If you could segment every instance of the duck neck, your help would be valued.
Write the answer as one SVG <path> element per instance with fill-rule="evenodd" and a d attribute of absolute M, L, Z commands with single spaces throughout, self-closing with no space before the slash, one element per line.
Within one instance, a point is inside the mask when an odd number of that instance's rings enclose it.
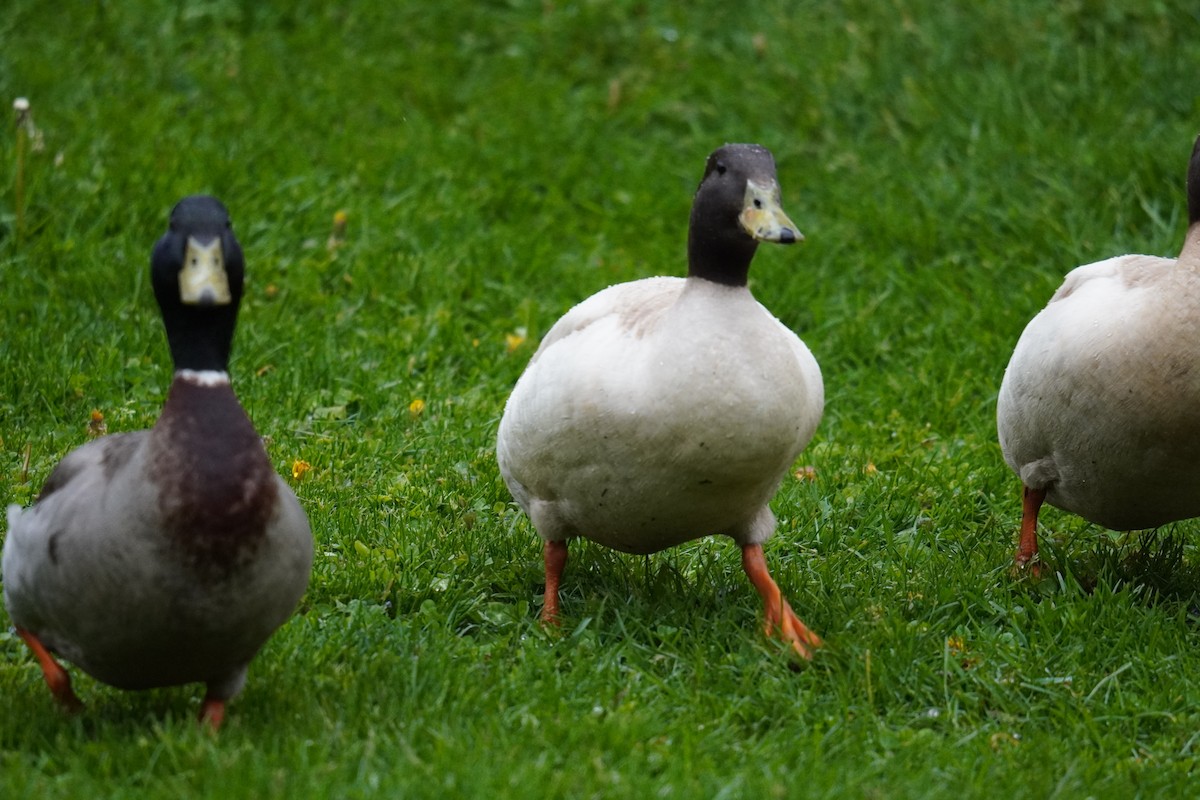
<path fill-rule="evenodd" d="M 198 372 L 227 372 L 239 304 L 235 302 L 221 307 L 174 304 L 170 307 L 163 307 L 163 321 L 173 362 L 176 370 L 188 370 Z"/>
<path fill-rule="evenodd" d="M 1200 136 L 1195 142 L 1189 162 L 1186 183 L 1187 205 L 1189 225 L 1177 264 L 1195 270 L 1200 270 Z"/>
<path fill-rule="evenodd" d="M 1178 267 L 1200 272 L 1200 222 L 1193 221 L 1187 231 L 1182 249 L 1176 263 Z"/>
<path fill-rule="evenodd" d="M 696 225 L 694 220 L 689 230 L 688 249 L 689 277 L 703 278 L 723 285 L 741 287 L 747 285 L 749 267 L 757 248 L 757 242 L 747 236 L 739 234 L 732 236 L 713 233 L 711 228 Z"/>
<path fill-rule="evenodd" d="M 178 369 L 175 374 L 159 422 L 159 427 L 165 427 L 174 445 L 184 452 L 196 454 L 214 463 L 223 461 L 229 453 L 242 450 L 265 454 L 258 436 L 232 389 L 228 374 L 222 370 Z M 222 464 L 215 469 L 229 469 L 232 464 Z"/>

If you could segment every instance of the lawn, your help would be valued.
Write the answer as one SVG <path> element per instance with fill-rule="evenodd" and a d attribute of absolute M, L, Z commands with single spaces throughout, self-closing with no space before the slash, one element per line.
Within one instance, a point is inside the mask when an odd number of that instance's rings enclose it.
<path fill-rule="evenodd" d="M 1016 337 L 1072 266 L 1127 252 L 1175 255 L 1185 230 L 1183 175 L 1200 120 L 1200 16 L 1181 0 L 949 3 L 927 0 L 713 3 L 494 0 L 482 3 L 8 0 L 0 22 L 0 102 L 28 96 L 37 130 L 25 152 L 23 201 L 18 210 L 15 127 L 0 133 L 0 503 L 29 504 L 55 462 L 86 439 L 94 410 L 111 432 L 149 427 L 163 402 L 171 366 L 148 282 L 148 255 L 178 197 L 212 192 L 231 208 L 249 274 L 231 366 L 238 395 L 309 513 L 318 546 L 311 585 L 298 613 L 263 649 L 217 738 L 195 726 L 199 686 L 126 694 L 72 671 L 86 711 L 70 718 L 55 709 L 37 666 L 0 612 L 0 797 L 1054 797 L 1180 797 L 1191 792 L 1200 728 L 1196 523 L 1123 537 L 1048 508 L 1043 517 L 1044 552 L 1056 575 L 1040 583 L 1011 576 L 1021 493 L 996 444 L 993 404 Z M 781 522 L 766 557 L 798 613 L 828 644 L 805 669 L 760 631 L 762 610 L 729 540 L 704 540 L 643 559 L 576 542 L 563 582 L 562 631 L 541 629 L 541 543 L 499 479 L 492 445 L 505 398 L 543 334 L 570 305 L 614 282 L 683 271 L 688 206 L 709 152 L 726 141 L 757 141 L 775 152 L 785 209 L 808 238 L 799 247 L 761 247 L 750 276 L 757 297 L 806 341 L 823 366 L 826 418 L 772 504 Z"/>

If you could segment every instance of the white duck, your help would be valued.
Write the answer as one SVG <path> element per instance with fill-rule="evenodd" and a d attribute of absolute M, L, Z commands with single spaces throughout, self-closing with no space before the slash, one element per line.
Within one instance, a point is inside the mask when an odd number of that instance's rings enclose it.
<path fill-rule="evenodd" d="M 689 226 L 687 278 L 655 277 L 609 287 L 577 305 L 553 325 L 510 395 L 499 427 L 497 454 L 502 477 L 544 541 L 546 578 L 543 620 L 557 622 L 559 580 L 567 559 L 567 540 L 580 535 L 623 552 L 646 554 L 700 537 L 724 533 L 742 547 L 744 570 L 764 600 L 767 635 L 776 630 L 804 658 L 822 641 L 796 617 L 766 568 L 762 545 L 775 531 L 776 521 L 768 505 L 781 480 L 814 433 L 823 413 L 823 386 L 818 364 L 802 341 L 755 300 L 747 286 L 747 273 L 759 241 L 791 243 L 803 238 L 781 209 L 774 161 L 769 151 L 757 145 L 728 145 L 711 154 L 694 200 Z"/>
<path fill-rule="evenodd" d="M 268 638 L 291 615 L 306 588 L 314 553 L 309 521 L 292 491 L 275 473 L 260 440 L 231 388 L 227 368 L 243 281 L 243 257 L 224 206 L 212 197 L 194 196 L 181 200 L 171 213 L 169 230 L 153 248 L 151 275 L 176 371 L 163 412 L 152 430 L 104 436 L 71 452 L 53 470 L 35 503 L 25 511 L 10 505 L 2 565 L 5 604 L 18 632 L 35 654 L 53 694 L 68 709 L 81 706 L 53 652 L 102 681 L 127 690 L 198 682 L 208 684 L 200 718 L 216 729 L 223 720 L 226 702 L 243 688 L 249 662 Z"/>
<path fill-rule="evenodd" d="M 1189 227 L 1178 259 L 1139 255 L 1120 256 L 1073 269 L 1048 304 L 1024 329 L 1005 373 L 997 403 L 998 435 L 1006 463 L 1020 476 L 1024 487 L 1023 516 L 1015 563 L 1021 569 L 1037 561 L 1037 516 L 1044 501 L 1113 530 L 1145 529 L 1200 515 L 1200 355 L 1195 346 L 1200 340 L 1200 138 L 1193 149 L 1187 179 Z"/>

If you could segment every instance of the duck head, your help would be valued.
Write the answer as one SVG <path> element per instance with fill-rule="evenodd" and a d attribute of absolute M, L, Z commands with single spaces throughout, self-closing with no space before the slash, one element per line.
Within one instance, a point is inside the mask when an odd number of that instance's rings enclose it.
<path fill-rule="evenodd" d="M 159 305 L 176 369 L 227 371 L 245 273 L 243 255 L 225 206 L 216 198 L 198 195 L 181 199 L 171 212 L 168 230 L 156 244 L 151 257 L 151 278 L 156 299 Z"/>
<path fill-rule="evenodd" d="M 745 285 L 749 266 L 759 242 L 788 244 L 803 241 L 803 235 L 782 210 L 773 156 L 765 147 L 753 144 L 728 144 L 709 155 L 704 175 L 694 198 L 689 227 L 689 274 L 729 285 Z"/>

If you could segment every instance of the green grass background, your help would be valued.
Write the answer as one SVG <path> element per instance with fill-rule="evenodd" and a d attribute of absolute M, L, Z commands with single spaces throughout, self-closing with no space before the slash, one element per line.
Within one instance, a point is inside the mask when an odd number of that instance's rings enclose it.
<path fill-rule="evenodd" d="M 14 127 L 0 135 L 0 502 L 29 503 L 56 460 L 85 440 L 90 411 L 101 410 L 110 431 L 145 428 L 158 416 L 171 368 L 147 279 L 148 253 L 179 196 L 214 192 L 230 206 L 250 271 L 232 365 L 237 390 L 285 476 L 298 458 L 313 470 L 293 483 L 312 519 L 318 554 L 302 609 L 264 648 L 217 739 L 196 729 L 199 687 L 124 694 L 73 672 L 86 713 L 60 716 L 21 641 L 0 630 L 0 797 L 315 797 L 1180 797 L 1192 793 L 1200 719 L 1192 522 L 1152 539 L 1124 539 L 1052 510 L 1044 513 L 1046 557 L 1060 575 L 1036 585 L 1010 577 L 1020 493 L 995 444 L 994 396 L 1016 337 L 1072 266 L 1129 251 L 1173 255 L 1183 239 L 1183 172 L 1199 122 L 1200 17 L 1192 4 L 1165 0 L 786 2 L 309 2 L 8 0 L 0 17 L 0 100 L 29 96 L 41 143 L 27 156 L 25 229 L 17 240 Z M 726 141 L 759 141 L 776 153 L 785 208 L 808 238 L 799 248 L 761 248 L 750 277 L 757 296 L 812 347 L 826 376 L 827 415 L 797 466 L 813 466 L 816 481 L 786 480 L 773 504 L 781 522 L 767 558 L 795 609 L 829 644 L 806 670 L 760 633 L 761 607 L 728 540 L 702 541 L 643 559 L 575 543 L 564 582 L 562 634 L 540 630 L 541 545 L 499 480 L 492 448 L 502 404 L 541 335 L 573 303 L 615 281 L 683 272 L 687 211 L 707 153 Z M 325 246 L 337 209 L 350 219 L 341 247 Z"/>

